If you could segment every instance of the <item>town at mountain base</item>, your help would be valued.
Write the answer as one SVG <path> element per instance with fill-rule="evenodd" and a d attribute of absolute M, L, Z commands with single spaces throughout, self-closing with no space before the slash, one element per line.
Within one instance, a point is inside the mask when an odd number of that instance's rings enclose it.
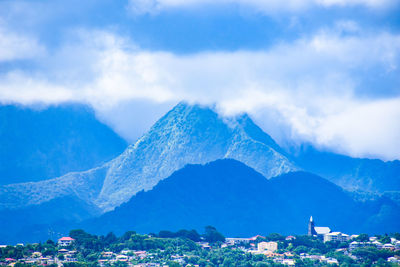
<path fill-rule="evenodd" d="M 309 235 L 282 235 L 278 233 L 274 233 L 264 236 L 260 235 L 240 238 L 226 237 L 213 226 L 205 226 L 204 232 L 182 229 L 176 232 L 164 230 L 157 233 L 145 234 L 139 234 L 131 230 L 126 232 L 119 236 L 112 233 L 100 236 L 88 233 L 81 229 L 69 230 L 69 236 L 64 236 L 56 240 L 48 240 L 44 243 L 24 244 L 20 243 L 14 246 L 0 245 L 0 265 L 17 266 L 32 265 L 36 266 L 40 265 L 52 267 L 62 266 L 67 267 L 96 266 L 104 267 L 108 266 L 135 267 L 175 267 L 250 266 L 258 267 L 277 266 L 348 266 L 361 267 L 365 266 L 392 267 L 400 265 L 400 233 L 369 236 L 365 234 L 355 235 L 348 235 L 338 232 L 328 233 L 329 227 L 316 227 L 311 217 L 309 224 Z M 323 229 L 325 234 L 321 235 Z"/>

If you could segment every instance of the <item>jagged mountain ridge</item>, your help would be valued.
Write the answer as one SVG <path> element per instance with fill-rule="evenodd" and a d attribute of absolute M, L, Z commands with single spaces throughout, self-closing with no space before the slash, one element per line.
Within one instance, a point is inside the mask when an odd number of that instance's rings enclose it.
<path fill-rule="evenodd" d="M 39 205 L 56 198 L 72 196 L 84 201 L 90 205 L 94 205 L 104 212 L 112 209 L 127 201 L 140 190 L 150 190 L 160 181 L 187 164 L 202 164 L 223 158 L 230 158 L 238 160 L 253 168 L 268 178 L 292 171 L 297 169 L 275 142 L 245 115 L 234 118 L 222 118 L 210 108 L 180 103 L 163 117 L 143 136 L 134 144 L 129 146 L 121 155 L 100 167 L 83 172 L 70 173 L 59 178 L 33 183 L 14 184 L 0 187 L 0 208 L 11 208 L 16 209 L 25 207 L 29 205 Z"/>
<path fill-rule="evenodd" d="M 279 153 L 280 148 L 273 140 L 251 121 L 249 117 L 245 115 L 235 118 L 226 119 L 219 117 L 217 113 L 208 108 L 180 103 L 156 123 L 149 132 L 132 145 L 121 155 L 112 161 L 96 204 L 105 210 L 109 210 L 129 200 L 131 196 L 142 190 L 148 190 L 152 188 L 161 180 L 187 164 L 202 164 L 224 158 L 232 158 L 244 163 L 263 174 L 267 179 L 296 169 L 295 165 L 283 154 Z"/>

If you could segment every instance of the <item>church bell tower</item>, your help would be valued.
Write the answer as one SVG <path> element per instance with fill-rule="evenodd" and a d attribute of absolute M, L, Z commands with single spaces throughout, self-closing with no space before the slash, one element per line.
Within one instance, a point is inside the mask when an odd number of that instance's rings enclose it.
<path fill-rule="evenodd" d="M 309 221 L 308 228 L 308 236 L 312 236 L 317 234 L 314 228 L 315 227 L 313 219 L 313 217 L 311 216 Z"/>

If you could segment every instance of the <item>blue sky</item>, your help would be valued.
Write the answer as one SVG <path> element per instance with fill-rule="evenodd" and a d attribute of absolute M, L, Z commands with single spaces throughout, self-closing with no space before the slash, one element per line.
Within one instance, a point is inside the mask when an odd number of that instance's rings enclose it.
<path fill-rule="evenodd" d="M 221 115 L 234 115 L 245 111 L 283 146 L 309 142 L 320 148 L 354 156 L 377 158 L 388 160 L 400 158 L 400 2 L 393 0 L 293 0 L 288 1 L 234 0 L 184 0 L 17 1 L 2 0 L 0 4 L 0 102 L 5 103 L 18 103 L 26 105 L 78 102 L 92 105 L 100 118 L 133 143 L 155 120 L 180 100 L 205 104 L 215 104 Z"/>

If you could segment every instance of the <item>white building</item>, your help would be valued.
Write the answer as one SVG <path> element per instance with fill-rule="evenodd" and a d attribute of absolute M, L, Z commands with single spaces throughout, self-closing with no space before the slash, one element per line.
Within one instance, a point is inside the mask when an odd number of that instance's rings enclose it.
<path fill-rule="evenodd" d="M 58 245 L 61 246 L 69 246 L 76 240 L 70 237 L 63 237 L 59 239 L 58 240 Z"/>
<path fill-rule="evenodd" d="M 257 247 L 259 252 L 265 251 L 269 251 L 273 252 L 277 250 L 278 248 L 278 243 L 276 242 L 270 241 L 272 242 L 262 242 L 258 243 Z"/>
<path fill-rule="evenodd" d="M 330 233 L 324 234 L 323 239 L 324 242 L 333 241 L 345 242 L 349 240 L 350 240 L 350 236 L 346 234 L 339 232 L 334 232 Z"/>
<path fill-rule="evenodd" d="M 394 250 L 395 246 L 389 243 L 385 244 L 381 247 L 384 249 Z"/>

